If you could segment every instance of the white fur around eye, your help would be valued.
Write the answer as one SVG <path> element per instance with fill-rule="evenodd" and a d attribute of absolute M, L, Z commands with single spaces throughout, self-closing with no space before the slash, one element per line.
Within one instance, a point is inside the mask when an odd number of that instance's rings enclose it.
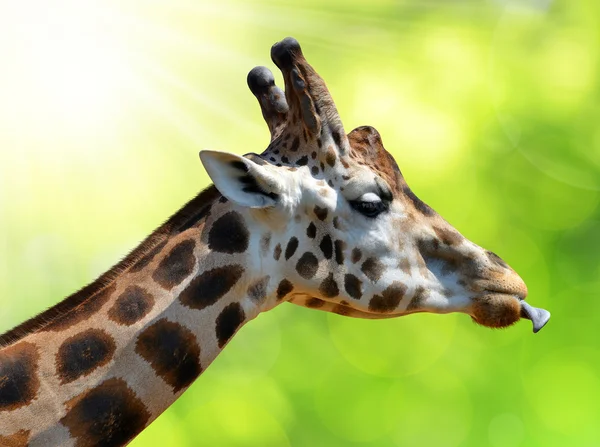
<path fill-rule="evenodd" d="M 371 192 L 364 194 L 357 199 L 357 201 L 364 202 L 374 202 L 372 203 L 380 202 L 382 201 L 380 197 L 376 194 Z"/>

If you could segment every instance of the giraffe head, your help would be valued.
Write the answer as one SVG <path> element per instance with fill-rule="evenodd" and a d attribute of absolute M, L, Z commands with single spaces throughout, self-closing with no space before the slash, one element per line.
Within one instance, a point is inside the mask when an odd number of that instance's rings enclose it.
<path fill-rule="evenodd" d="M 203 150 L 199 156 L 219 191 L 250 220 L 254 231 L 270 234 L 276 243 L 274 250 L 263 251 L 255 261 L 255 268 L 278 278 L 277 297 L 304 306 L 362 318 L 385 318 L 420 312 L 444 313 L 461 312 L 470 315 L 475 322 L 488 327 L 506 327 L 523 317 L 532 320 L 535 333 L 548 321 L 549 313 L 526 304 L 527 287 L 519 275 L 498 256 L 468 240 L 411 191 L 393 157 L 385 150 L 379 133 L 372 127 L 359 127 L 346 135 L 334 103 L 323 80 L 306 61 L 297 40 L 288 38 L 272 46 L 271 57 L 283 73 L 285 93 L 275 85 L 272 73 L 266 67 L 257 67 L 248 74 L 249 87 L 258 100 L 271 133 L 271 142 L 262 154 L 237 155 Z"/>

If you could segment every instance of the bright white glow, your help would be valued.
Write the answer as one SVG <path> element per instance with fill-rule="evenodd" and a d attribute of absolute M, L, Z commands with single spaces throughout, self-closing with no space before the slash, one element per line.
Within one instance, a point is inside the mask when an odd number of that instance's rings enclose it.
<path fill-rule="evenodd" d="M 118 109 L 120 95 L 131 76 L 123 46 L 124 39 L 118 37 L 115 26 L 111 25 L 111 11 L 107 2 L 60 0 L 44 1 L 21 0 L 9 2 L 3 2 L 0 6 L 0 27 L 2 37 L 0 44 L 0 55 L 2 59 L 2 84 L 0 91 L 4 103 L 0 107 L 0 119 L 13 121 L 13 132 L 28 125 L 30 132 L 61 132 L 56 127 L 64 127 L 76 132 L 95 130 Z"/>

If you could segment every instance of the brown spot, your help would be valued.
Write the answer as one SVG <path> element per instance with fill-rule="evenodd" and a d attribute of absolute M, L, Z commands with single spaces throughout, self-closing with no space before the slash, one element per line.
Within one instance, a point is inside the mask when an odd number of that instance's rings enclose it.
<path fill-rule="evenodd" d="M 350 315 L 351 311 L 351 309 L 349 307 L 339 304 L 333 307 L 332 311 L 334 313 L 342 316 L 346 316 Z"/>
<path fill-rule="evenodd" d="M 265 256 L 270 247 L 271 237 L 271 233 L 265 233 L 262 237 L 260 242 L 261 252 L 263 256 Z"/>
<path fill-rule="evenodd" d="M 30 430 L 22 430 L 24 429 L 18 431 L 13 434 L 5 436 L 0 435 L 0 446 L 7 447 L 25 447 L 28 445 Z"/>
<path fill-rule="evenodd" d="M 409 311 L 421 309 L 429 293 L 424 287 L 420 286 L 415 290 L 414 295 L 411 300 L 407 307 L 407 311 Z"/>
<path fill-rule="evenodd" d="M 319 288 L 319 292 L 326 298 L 331 298 L 337 296 L 339 293 L 339 289 L 337 284 L 334 278 L 333 273 L 330 272 L 328 276 L 322 282 Z"/>
<path fill-rule="evenodd" d="M 307 228 L 306 233 L 309 238 L 314 239 L 316 236 L 316 227 L 314 223 L 312 221 Z"/>
<path fill-rule="evenodd" d="M 322 208 L 318 206 L 315 206 L 314 208 L 314 212 L 318 219 L 322 221 L 324 221 L 327 217 L 328 213 L 328 209 L 326 208 Z"/>
<path fill-rule="evenodd" d="M 361 250 L 358 248 L 354 248 L 351 253 L 351 262 L 355 264 L 361 260 L 362 254 Z"/>
<path fill-rule="evenodd" d="M 339 217 L 337 216 L 335 216 L 333 220 L 333 225 L 335 229 L 340 229 Z"/>
<path fill-rule="evenodd" d="M 399 267 L 405 274 L 410 275 L 411 273 L 411 266 L 409 261 L 408 258 L 402 258 L 399 263 Z"/>
<path fill-rule="evenodd" d="M 326 259 L 331 259 L 333 254 L 333 245 L 332 240 L 329 234 L 326 234 L 322 239 L 322 240 L 319 246 L 324 255 Z"/>
<path fill-rule="evenodd" d="M 273 254 L 273 256 L 276 261 L 280 259 L 281 254 L 282 250 L 281 245 L 278 243 L 275 248 Z"/>
<path fill-rule="evenodd" d="M 224 308 L 217 318 L 216 323 L 216 332 L 219 348 L 223 348 L 225 345 L 231 338 L 242 324 L 245 318 L 245 314 L 240 304 L 235 301 Z"/>
<path fill-rule="evenodd" d="M 357 300 L 359 300 L 362 296 L 362 283 L 355 275 L 351 274 L 346 274 L 344 280 L 344 285 L 345 289 L 349 296 Z"/>
<path fill-rule="evenodd" d="M 279 283 L 276 294 L 277 296 L 277 300 L 281 300 L 288 294 L 293 290 L 293 285 L 288 279 L 284 279 Z"/>
<path fill-rule="evenodd" d="M 319 175 L 320 171 L 318 167 L 316 166 L 312 166 L 311 169 L 311 173 L 314 177 L 315 176 Z"/>
<path fill-rule="evenodd" d="M 306 279 L 311 279 L 316 273 L 318 269 L 318 259 L 313 254 L 309 252 L 305 252 L 300 258 L 297 263 L 296 269 L 300 276 Z"/>
<path fill-rule="evenodd" d="M 150 412 L 122 378 L 111 378 L 92 389 L 84 392 L 69 401 L 65 405 L 68 412 L 60 421 L 69 431 L 75 442 L 75 447 L 109 446 L 113 447 L 125 445 L 144 429 L 150 418 Z"/>
<path fill-rule="evenodd" d="M 89 329 L 72 336 L 66 339 L 59 348 L 55 358 L 55 363 L 58 376 L 62 384 L 69 383 L 77 379 L 88 375 L 95 370 L 100 367 L 107 364 L 111 359 L 115 351 L 116 347 L 114 340 L 108 333 L 100 329 Z"/>
<path fill-rule="evenodd" d="M 463 240 L 463 236 L 455 230 L 447 228 L 442 228 L 434 226 L 433 228 L 435 232 L 444 245 L 451 246 L 457 245 Z"/>
<path fill-rule="evenodd" d="M 38 363 L 40 358 L 37 347 L 33 344 L 28 342 L 23 341 L 14 345 L 3 348 L 0 352 L 0 412 L 5 411 L 11 411 L 27 405 L 36 397 L 40 384 L 38 376 Z"/>
<path fill-rule="evenodd" d="M 293 256 L 296 251 L 298 247 L 298 240 L 296 237 L 292 237 L 289 241 L 286 247 L 285 254 L 285 259 L 288 260 Z"/>
<path fill-rule="evenodd" d="M 314 151 L 311 153 L 311 157 L 313 160 L 316 159 L 317 155 L 316 151 Z"/>
<path fill-rule="evenodd" d="M 331 167 L 333 167 L 335 165 L 336 159 L 336 154 L 332 146 L 330 145 L 327 152 L 326 157 L 326 163 Z"/>
<path fill-rule="evenodd" d="M 344 262 L 344 256 L 343 252 L 346 246 L 345 242 L 340 240 L 336 240 L 334 244 L 335 252 L 335 256 L 336 262 L 341 266 Z"/>
<path fill-rule="evenodd" d="M 399 282 L 394 282 L 382 292 L 382 296 L 374 295 L 369 304 L 369 310 L 376 312 L 384 313 L 393 311 L 399 304 L 406 292 L 407 288 L 405 285 Z"/>
<path fill-rule="evenodd" d="M 59 316 L 47 325 L 42 328 L 43 331 L 61 331 L 89 318 L 101 309 L 115 291 L 117 286 L 113 283 L 113 284 L 101 290 L 77 306 L 73 308 L 65 314 Z"/>
<path fill-rule="evenodd" d="M 298 151 L 299 145 L 300 144 L 299 137 L 295 137 L 290 148 L 290 151 L 294 152 Z"/>
<path fill-rule="evenodd" d="M 349 164 L 343 156 L 341 159 L 340 157 L 340 160 L 344 168 L 348 169 L 350 166 Z"/>
<path fill-rule="evenodd" d="M 180 294 L 179 299 L 182 304 L 193 309 L 201 310 L 214 304 L 234 287 L 244 272 L 244 268 L 238 264 L 233 264 L 208 270 L 199 275 L 191 281 L 184 291 Z"/>
<path fill-rule="evenodd" d="M 138 286 L 128 286 L 122 294 L 117 299 L 114 304 L 108 312 L 108 317 L 119 324 L 128 326 L 137 322 L 147 315 L 154 305 L 154 297 L 150 293 Z"/>
<path fill-rule="evenodd" d="M 266 297 L 267 293 L 267 289 L 269 282 L 270 278 L 269 274 L 261 279 L 258 280 L 251 285 L 249 287 L 247 291 L 248 296 L 255 301 L 259 302 L 263 301 Z"/>
<path fill-rule="evenodd" d="M 168 243 L 168 239 L 158 244 L 144 255 L 138 260 L 133 264 L 129 271 L 133 273 L 137 272 L 141 270 L 149 264 L 154 258 L 164 247 Z"/>
<path fill-rule="evenodd" d="M 160 285 L 167 290 L 169 290 L 178 285 L 191 274 L 194 268 L 196 260 L 194 255 L 195 241 L 190 239 L 182 242 L 173 247 L 169 253 L 162 259 L 157 268 L 152 275 L 152 278 Z"/>
<path fill-rule="evenodd" d="M 244 220 L 240 214 L 234 211 L 230 211 L 220 217 L 213 223 L 208 236 L 208 245 L 210 249 L 214 251 L 232 254 L 245 252 L 248 247 L 249 239 L 249 232 L 245 225 Z"/>
<path fill-rule="evenodd" d="M 155 372 L 168 384 L 172 387 L 174 394 L 189 386 L 203 370 L 200 364 L 200 355 L 201 349 L 193 333 L 188 329 L 178 323 L 162 318 L 146 328 L 140 334 L 135 345 L 135 352 L 149 363 Z"/>
<path fill-rule="evenodd" d="M 361 267 L 361 271 L 373 282 L 377 282 L 385 271 L 385 265 L 380 261 L 376 258 L 372 257 L 368 257 L 364 262 Z"/>
<path fill-rule="evenodd" d="M 315 297 L 310 297 L 312 298 L 307 299 L 305 303 L 305 306 L 309 308 L 320 308 L 324 306 L 325 302 L 325 301 Z"/>

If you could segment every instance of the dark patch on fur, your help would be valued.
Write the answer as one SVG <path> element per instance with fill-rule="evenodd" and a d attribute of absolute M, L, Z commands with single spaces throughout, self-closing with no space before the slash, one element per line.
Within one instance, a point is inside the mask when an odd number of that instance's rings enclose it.
<path fill-rule="evenodd" d="M 372 257 L 368 257 L 364 262 L 361 267 L 361 271 L 373 282 L 378 281 L 384 272 L 385 268 L 384 264 L 376 258 Z"/>
<path fill-rule="evenodd" d="M 276 294 L 277 296 L 277 300 L 279 301 L 281 300 L 293 290 L 293 285 L 289 280 L 285 279 L 284 279 L 279 283 Z"/>
<path fill-rule="evenodd" d="M 225 345 L 231 338 L 244 321 L 245 317 L 244 311 L 239 303 L 235 302 L 225 307 L 223 311 L 218 315 L 216 322 L 216 332 L 219 348 L 223 348 Z"/>
<path fill-rule="evenodd" d="M 305 155 L 298 159 L 296 163 L 299 166 L 306 166 L 308 163 L 308 156 Z"/>
<path fill-rule="evenodd" d="M 427 298 L 428 292 L 424 287 L 420 286 L 416 289 L 413 297 L 412 297 L 411 301 L 407 307 L 407 311 L 410 311 L 421 308 L 426 298 Z"/>
<path fill-rule="evenodd" d="M 320 308 L 324 306 L 325 302 L 325 301 L 315 297 L 312 297 L 305 301 L 305 306 L 309 308 Z"/>
<path fill-rule="evenodd" d="M 298 151 L 299 145 L 300 144 L 299 137 L 295 137 L 295 138 L 292 143 L 290 147 L 290 151 L 293 152 L 294 152 Z"/>
<path fill-rule="evenodd" d="M 167 255 L 162 259 L 157 268 L 152 275 L 152 278 L 165 289 L 169 290 L 178 285 L 190 275 L 194 269 L 196 260 L 194 255 L 195 241 L 191 239 L 181 242 L 173 247 Z"/>
<path fill-rule="evenodd" d="M 282 249 L 280 244 L 278 243 L 275 248 L 274 251 L 273 256 L 275 260 L 279 260 L 281 255 Z"/>
<path fill-rule="evenodd" d="M 314 239 L 316 236 L 316 227 L 314 223 L 312 221 L 307 228 L 306 233 L 309 238 Z"/>
<path fill-rule="evenodd" d="M 34 344 L 24 341 L 17 344 L 4 348 L 0 353 L 0 412 L 14 410 L 22 407 L 28 404 L 36 397 L 40 384 L 38 373 L 38 368 L 39 356 L 38 349 Z"/>
<path fill-rule="evenodd" d="M 354 248 L 351 253 L 351 262 L 355 264 L 360 261 L 360 260 L 362 256 L 362 251 L 358 248 Z"/>
<path fill-rule="evenodd" d="M 108 333 L 100 329 L 89 329 L 72 336 L 66 339 L 61 345 L 56 355 L 55 362 L 58 376 L 62 384 L 69 383 L 81 377 L 86 376 L 98 368 L 108 363 L 111 359 L 115 351 L 116 347 L 114 340 Z"/>
<path fill-rule="evenodd" d="M 327 152 L 326 157 L 326 162 L 330 167 L 334 167 L 336 160 L 337 159 L 336 154 L 332 147 L 330 146 Z"/>
<path fill-rule="evenodd" d="M 318 260 L 315 255 L 310 252 L 305 252 L 300 258 L 297 263 L 296 269 L 300 276 L 306 279 L 311 279 L 316 273 L 318 269 Z"/>
<path fill-rule="evenodd" d="M 326 259 L 331 259 L 333 254 L 333 245 L 331 237 L 328 233 L 322 239 L 322 240 L 319 246 L 324 255 Z"/>
<path fill-rule="evenodd" d="M 435 232 L 442 242 L 444 244 L 448 246 L 452 246 L 457 245 L 463 240 L 463 236 L 455 230 L 447 228 L 442 228 L 435 226 L 433 228 Z"/>
<path fill-rule="evenodd" d="M 346 274 L 344 278 L 344 285 L 345 289 L 349 296 L 357 300 L 359 300 L 362 296 L 362 283 L 355 275 L 351 274 Z"/>
<path fill-rule="evenodd" d="M 394 282 L 382 292 L 381 296 L 377 295 L 373 296 L 369 304 L 369 310 L 376 312 L 386 313 L 395 310 L 406 293 L 407 287 L 403 284 L 399 282 Z"/>
<path fill-rule="evenodd" d="M 297 238 L 296 237 L 292 237 L 289 241 L 286 247 L 285 254 L 285 259 L 288 260 L 293 256 L 297 249 L 299 243 Z"/>
<path fill-rule="evenodd" d="M 315 206 L 314 208 L 314 212 L 318 219 L 322 221 L 324 221 L 327 217 L 328 213 L 328 209 L 326 208 L 322 208 L 318 206 Z"/>
<path fill-rule="evenodd" d="M 334 244 L 335 252 L 335 256 L 336 262 L 341 266 L 344 262 L 344 256 L 343 252 L 346 246 L 345 242 L 341 240 L 336 240 Z"/>
<path fill-rule="evenodd" d="M 249 239 L 249 232 L 240 214 L 234 211 L 230 211 L 217 219 L 213 224 L 209 232 L 208 239 L 209 248 L 214 251 L 232 254 L 233 253 L 244 253 L 248 247 Z"/>
<path fill-rule="evenodd" d="M 245 269 L 241 265 L 233 264 L 208 270 L 199 275 L 191 281 L 184 291 L 180 294 L 179 299 L 182 304 L 193 309 L 201 310 L 216 303 L 222 297 L 231 290 L 241 277 Z"/>
<path fill-rule="evenodd" d="M 331 298 L 337 296 L 339 293 L 339 289 L 337 284 L 334 278 L 333 273 L 330 272 L 328 276 L 322 282 L 319 288 L 319 292 L 326 298 Z"/>
<path fill-rule="evenodd" d="M 259 302 L 263 301 L 266 297 L 267 293 L 267 289 L 269 282 L 270 278 L 269 274 L 250 285 L 247 291 L 249 297 L 255 301 Z"/>
<path fill-rule="evenodd" d="M 119 324 L 128 326 L 137 322 L 147 315 L 154 305 L 154 296 L 142 288 L 134 285 L 135 286 L 128 286 L 125 290 L 116 300 L 114 304 L 108 312 L 108 317 Z"/>
<path fill-rule="evenodd" d="M 92 389 L 82 393 L 66 403 L 67 413 L 60 421 L 69 431 L 75 442 L 76 447 L 93 447 L 97 446 L 110 447 L 116 447 L 125 445 L 144 429 L 150 418 L 150 412 L 122 378 L 111 378 Z"/>
<path fill-rule="evenodd" d="M 179 324 L 163 318 L 155 322 L 140 333 L 135 345 L 135 351 L 151 365 L 156 374 L 172 387 L 174 394 L 189 386 L 199 375 L 203 371 L 200 362 L 200 355 L 201 349 L 194 335 L 190 330 Z"/>

